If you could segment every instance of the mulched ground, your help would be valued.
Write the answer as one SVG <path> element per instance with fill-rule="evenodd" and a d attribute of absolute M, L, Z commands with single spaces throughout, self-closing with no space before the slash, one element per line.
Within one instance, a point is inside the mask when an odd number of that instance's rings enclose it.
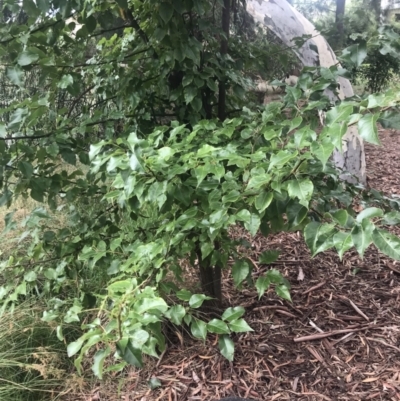
<path fill-rule="evenodd" d="M 172 330 L 168 340 L 168 349 L 159 360 L 149 359 L 145 370 L 129 370 L 125 384 L 117 394 L 118 383 L 121 377 L 109 380 L 114 386 L 105 386 L 86 395 L 85 400 L 165 401 L 208 401 L 231 395 L 253 398 L 257 400 L 350 400 L 400 400 L 400 264 L 385 257 L 374 248 L 368 250 L 362 261 L 356 253 L 347 253 L 342 261 L 332 252 L 326 252 L 312 259 L 300 235 L 292 233 L 267 238 L 255 237 L 250 257 L 257 264 L 258 254 L 268 249 L 279 249 L 282 255 L 273 266 L 280 270 L 291 282 L 293 304 L 279 299 L 271 288 L 259 301 L 254 289 L 246 289 L 241 292 L 235 291 L 229 278 L 224 280 L 223 288 L 227 301 L 246 308 L 246 319 L 255 332 L 234 336 L 236 346 L 235 361 L 231 364 L 218 353 L 217 336 L 210 335 L 205 344 L 191 338 L 190 333 Z M 367 146 L 368 185 L 390 194 L 400 195 L 400 133 L 381 131 L 382 147 Z M 146 384 L 151 377 L 157 377 L 163 386 L 152 392 Z M 265 271 L 265 266 L 257 266 L 254 272 L 254 278 Z"/>

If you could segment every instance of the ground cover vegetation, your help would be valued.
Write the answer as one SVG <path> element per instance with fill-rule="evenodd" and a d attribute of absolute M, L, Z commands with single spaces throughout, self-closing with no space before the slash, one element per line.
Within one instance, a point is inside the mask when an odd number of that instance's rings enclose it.
<path fill-rule="evenodd" d="M 241 226 L 252 235 L 301 230 L 313 256 L 332 248 L 341 256 L 354 247 L 361 256 L 372 243 L 387 256 L 400 260 L 400 240 L 385 228 L 400 223 L 400 201 L 375 191 L 343 182 L 329 160 L 333 150 L 342 148 L 342 137 L 350 125 L 357 125 L 361 136 L 369 143 L 379 145 L 377 122 L 386 127 L 398 127 L 399 92 L 393 90 L 340 101 L 327 93 L 337 93 L 337 78 L 363 65 L 369 47 L 357 42 L 344 50 L 342 58 L 348 68 L 305 68 L 294 86 L 288 86 L 282 101 L 260 106 L 253 91 L 256 77 L 267 78 L 290 67 L 294 57 L 256 27 L 246 13 L 242 2 L 200 0 L 146 1 L 24 1 L 20 4 L 10 1 L 3 4 L 0 47 L 4 88 L 0 130 L 0 206 L 11 207 L 17 199 L 33 199 L 38 205 L 18 229 L 11 210 L 5 217 L 4 233 L 18 233 L 20 245 L 3 253 L 0 268 L 0 297 L 2 313 L 8 313 L 34 295 L 44 303 L 42 319 L 66 345 L 68 356 L 73 357 L 78 373 L 89 358 L 94 374 L 100 378 L 107 372 L 121 370 L 128 364 L 141 368 L 143 354 L 157 357 L 165 348 L 164 325 L 185 325 L 198 340 L 204 340 L 209 332 L 218 335 L 220 352 L 232 362 L 235 348 L 230 334 L 253 330 L 244 319 L 245 309 L 240 305 L 226 305 L 221 290 L 221 272 L 229 268 L 236 288 L 255 285 L 260 298 L 271 285 L 279 296 L 290 301 L 290 282 L 275 268 L 252 280 L 252 262 L 243 250 L 250 242 L 230 236 L 231 227 Z M 369 39 L 382 55 L 388 47 L 394 58 L 400 42 L 394 29 L 386 27 Z M 276 260 L 278 252 L 270 248 L 260 255 L 260 263 L 267 265 Z M 184 282 L 187 265 L 199 273 L 199 284 Z M 51 215 L 63 212 L 63 224 L 51 224 Z M 355 200 L 362 203 L 362 212 L 353 208 Z M 320 114 L 325 114 L 325 127 L 320 126 Z"/>

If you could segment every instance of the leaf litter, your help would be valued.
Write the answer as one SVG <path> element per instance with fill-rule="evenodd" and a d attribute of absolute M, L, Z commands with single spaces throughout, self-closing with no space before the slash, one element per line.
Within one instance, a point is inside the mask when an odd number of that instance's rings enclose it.
<path fill-rule="evenodd" d="M 299 233 L 283 233 L 265 238 L 260 235 L 250 239 L 245 232 L 237 228 L 233 232 L 234 236 L 245 238 L 253 245 L 245 252 L 254 265 L 253 276 L 254 281 L 270 267 L 257 263 L 260 254 L 268 250 L 280 250 L 280 257 L 269 266 L 279 270 L 292 284 L 291 293 L 293 303 L 278 298 L 271 287 L 259 301 L 255 287 L 246 287 L 241 291 L 234 289 L 232 277 L 225 273 L 223 284 L 226 307 L 240 305 L 246 308 L 245 318 L 254 331 L 233 335 L 235 346 L 235 358 L 233 364 L 222 357 L 218 350 L 218 336 L 209 334 L 205 343 L 193 338 L 184 327 L 167 327 L 167 349 L 158 360 L 148 357 L 144 357 L 145 369 L 128 368 L 122 373 L 111 374 L 104 383 L 88 383 L 89 388 L 79 394 L 73 391 L 61 399 L 65 401 L 92 400 L 123 401 L 211 401 L 227 396 L 237 396 L 259 400 L 318 401 L 400 400 L 400 262 L 391 260 L 372 247 L 366 251 L 362 260 L 355 251 L 347 252 L 341 262 L 335 252 L 327 251 L 311 259 L 309 251 Z M 386 194 L 400 195 L 400 132 L 383 129 L 380 133 L 383 146 L 366 145 L 368 184 Z M 151 390 L 149 383 L 156 381 L 162 385 Z M 399 236 L 400 227 L 392 227 L 391 231 Z"/>

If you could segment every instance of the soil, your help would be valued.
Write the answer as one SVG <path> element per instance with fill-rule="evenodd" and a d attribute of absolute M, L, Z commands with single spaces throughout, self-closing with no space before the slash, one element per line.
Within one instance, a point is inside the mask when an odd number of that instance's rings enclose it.
<path fill-rule="evenodd" d="M 218 336 L 209 335 L 205 344 L 193 338 L 182 328 L 174 328 L 168 337 L 168 347 L 159 360 L 147 358 L 145 370 L 132 369 L 110 378 L 108 383 L 85 394 L 81 393 L 82 400 L 169 401 L 208 401 L 230 396 L 237 396 L 259 400 L 308 400 L 346 401 L 371 400 L 400 400 L 400 263 L 387 258 L 371 246 L 363 260 L 354 252 L 347 252 L 341 262 L 335 252 L 325 252 L 312 259 L 299 233 L 287 233 L 266 238 L 259 236 L 252 239 L 252 248 L 248 255 L 254 262 L 254 280 L 268 268 L 257 264 L 258 254 L 268 249 L 278 249 L 282 252 L 273 267 L 280 270 L 291 283 L 292 303 L 279 299 L 271 288 L 259 301 L 256 291 L 250 287 L 238 292 L 233 286 L 231 278 L 227 275 L 223 282 L 223 291 L 227 303 L 245 306 L 246 312 L 245 319 L 255 331 L 234 336 L 235 346 L 235 359 L 232 364 L 222 357 L 218 350 Z M 400 195 L 400 133 L 381 130 L 382 147 L 366 145 L 369 185 L 388 194 Z M 162 384 L 157 390 L 150 390 L 147 384 L 152 377 L 158 378 Z"/>

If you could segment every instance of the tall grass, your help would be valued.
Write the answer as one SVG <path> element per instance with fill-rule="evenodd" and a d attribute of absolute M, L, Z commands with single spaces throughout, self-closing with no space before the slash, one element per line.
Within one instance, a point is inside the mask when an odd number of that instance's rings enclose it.
<path fill-rule="evenodd" d="M 42 309 L 38 303 L 27 301 L 15 307 L 13 311 L 7 311 L 0 318 L 0 401 L 34 401 L 55 400 L 65 387 L 71 367 L 71 363 L 67 358 L 64 344 L 60 342 L 52 328 L 40 320 Z"/>

